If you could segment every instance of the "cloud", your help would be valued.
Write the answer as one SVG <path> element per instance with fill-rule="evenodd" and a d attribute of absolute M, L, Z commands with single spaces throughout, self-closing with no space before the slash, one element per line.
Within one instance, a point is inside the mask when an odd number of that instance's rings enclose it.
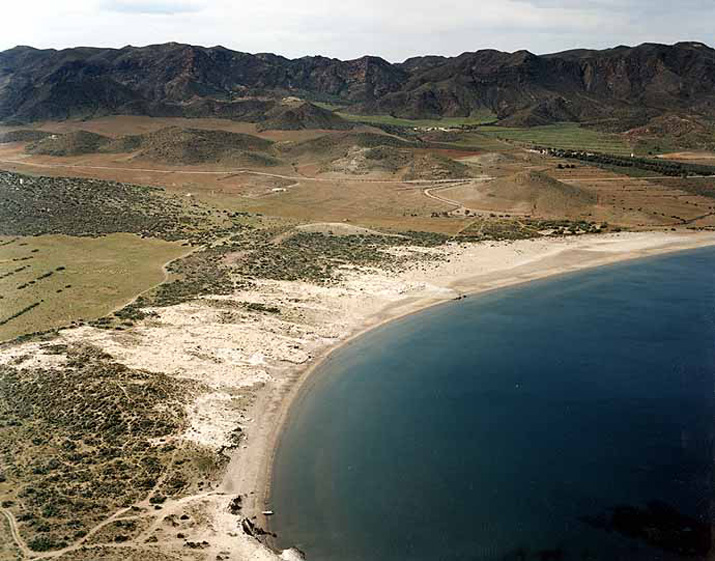
<path fill-rule="evenodd" d="M 195 13 L 202 10 L 204 6 L 194 1 L 188 0 L 103 0 L 101 7 L 105 11 L 130 14 L 159 15 L 171 15 L 185 13 Z"/>
<path fill-rule="evenodd" d="M 86 45 L 120 47 L 127 44 L 142 45 L 173 41 L 210 46 L 220 44 L 232 49 L 250 52 L 273 52 L 290 57 L 318 54 L 346 59 L 370 53 L 394 61 L 425 53 L 451 55 L 487 48 L 511 51 L 525 48 L 537 54 L 579 47 L 598 48 L 649 41 L 670 43 L 682 40 L 712 42 L 711 24 L 715 19 L 715 3 L 710 0 L 682 0 L 676 4 L 669 0 L 440 0 L 331 0 L 264 0 L 253 2 L 233 0 L 0 0 L 3 28 L 0 38 L 0 50 L 19 44 L 59 48 Z"/>

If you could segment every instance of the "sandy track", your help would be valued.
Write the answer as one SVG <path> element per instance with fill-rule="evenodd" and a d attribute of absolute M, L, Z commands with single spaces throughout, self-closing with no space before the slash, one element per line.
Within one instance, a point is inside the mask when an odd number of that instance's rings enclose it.
<path fill-rule="evenodd" d="M 447 204 L 453 205 L 460 208 L 464 205 L 461 202 L 438 195 L 433 192 L 438 189 L 425 189 L 423 192 L 427 197 Z"/>
<path fill-rule="evenodd" d="M 0 512 L 4 515 L 10 527 L 11 535 L 16 545 L 20 550 L 22 555 L 27 558 L 32 556 L 32 553 L 22 538 L 19 532 L 16 520 L 12 514 L 4 508 L 0 508 Z"/>

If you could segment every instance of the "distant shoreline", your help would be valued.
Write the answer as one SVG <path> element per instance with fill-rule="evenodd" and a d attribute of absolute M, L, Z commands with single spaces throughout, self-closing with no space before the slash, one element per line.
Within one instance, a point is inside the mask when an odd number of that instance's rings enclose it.
<path fill-rule="evenodd" d="M 263 510 L 269 510 L 274 460 L 283 432 L 292 410 L 316 381 L 314 374 L 336 350 L 340 349 L 372 330 L 390 322 L 456 299 L 454 295 L 469 296 L 566 274 L 644 258 L 697 249 L 715 245 L 715 233 L 678 233 L 647 232 L 630 234 L 584 236 L 573 240 L 573 246 L 551 252 L 537 253 L 527 263 L 516 267 L 491 271 L 486 274 L 474 274 L 454 275 L 445 287 L 451 289 L 448 296 L 405 297 L 389 304 L 376 313 L 364 318 L 347 337 L 332 345 L 328 345 L 307 365 L 298 365 L 291 374 L 287 390 L 274 395 L 264 395 L 253 407 L 254 418 L 264 431 L 252 437 L 251 445 L 253 454 L 236 454 L 234 466 L 229 468 L 224 485 L 237 472 L 252 474 L 254 493 L 245 505 L 245 515 L 256 516 L 262 526 L 270 528 L 270 517 L 261 515 Z"/>

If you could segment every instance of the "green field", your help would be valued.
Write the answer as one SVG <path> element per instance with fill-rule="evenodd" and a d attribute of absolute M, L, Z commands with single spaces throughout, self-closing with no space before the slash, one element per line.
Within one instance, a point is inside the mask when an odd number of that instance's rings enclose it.
<path fill-rule="evenodd" d="M 465 125 L 479 125 L 487 123 L 493 123 L 496 119 L 496 115 L 488 110 L 473 113 L 468 117 L 446 117 L 439 119 L 412 119 L 400 118 L 389 115 L 358 115 L 347 113 L 340 110 L 346 108 L 337 105 L 326 103 L 315 103 L 320 107 L 334 112 L 341 117 L 349 121 L 363 123 L 378 125 L 388 125 L 406 127 L 457 127 Z"/>
<path fill-rule="evenodd" d="M 556 148 L 591 151 L 619 155 L 631 155 L 632 149 L 627 141 L 618 135 L 606 133 L 584 128 L 575 123 L 561 123 L 557 124 L 528 128 L 512 128 L 496 126 L 482 126 L 477 131 L 483 135 L 519 143 Z"/>
<path fill-rule="evenodd" d="M 489 135 L 472 132 L 459 132 L 459 140 L 452 140 L 444 143 L 456 148 L 464 148 L 480 150 L 490 152 L 496 152 L 510 150 L 514 149 L 511 145 L 493 135 Z"/>
<path fill-rule="evenodd" d="M 322 102 L 312 101 L 313 105 L 315 105 L 329 111 L 333 111 L 333 112 L 342 110 L 346 108 L 347 106 L 343 104 L 335 104 L 327 102 Z"/>
<path fill-rule="evenodd" d="M 445 117 L 441 119 L 421 119 L 417 120 L 393 117 L 389 115 L 355 115 L 339 112 L 337 114 L 347 120 L 354 122 L 359 122 L 368 124 L 426 128 L 431 127 L 456 127 L 470 125 L 479 125 L 495 121 L 495 115 L 489 112 L 485 112 L 481 114 L 474 114 L 468 117 Z"/>
<path fill-rule="evenodd" d="M 101 238 L 73 237 L 58 235 L 30 237 L 0 237 L 0 342 L 23 334 L 60 327 L 80 319 L 88 320 L 103 316 L 164 279 L 163 264 L 188 252 L 189 248 L 176 243 L 153 239 L 145 239 L 129 234 L 112 234 Z"/>

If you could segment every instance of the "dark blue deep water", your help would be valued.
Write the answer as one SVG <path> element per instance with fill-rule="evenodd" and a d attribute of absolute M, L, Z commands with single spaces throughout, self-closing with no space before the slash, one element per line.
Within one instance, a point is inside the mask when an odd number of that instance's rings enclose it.
<path fill-rule="evenodd" d="M 272 529 L 278 533 L 278 546 L 299 546 L 311 561 L 474 560 L 652 560 L 705 559 L 710 552 L 713 486 L 713 433 L 715 422 L 715 249 L 705 249 L 603 268 L 500 291 L 437 307 L 379 328 L 333 354 L 294 407 L 277 453 L 272 492 Z"/>

